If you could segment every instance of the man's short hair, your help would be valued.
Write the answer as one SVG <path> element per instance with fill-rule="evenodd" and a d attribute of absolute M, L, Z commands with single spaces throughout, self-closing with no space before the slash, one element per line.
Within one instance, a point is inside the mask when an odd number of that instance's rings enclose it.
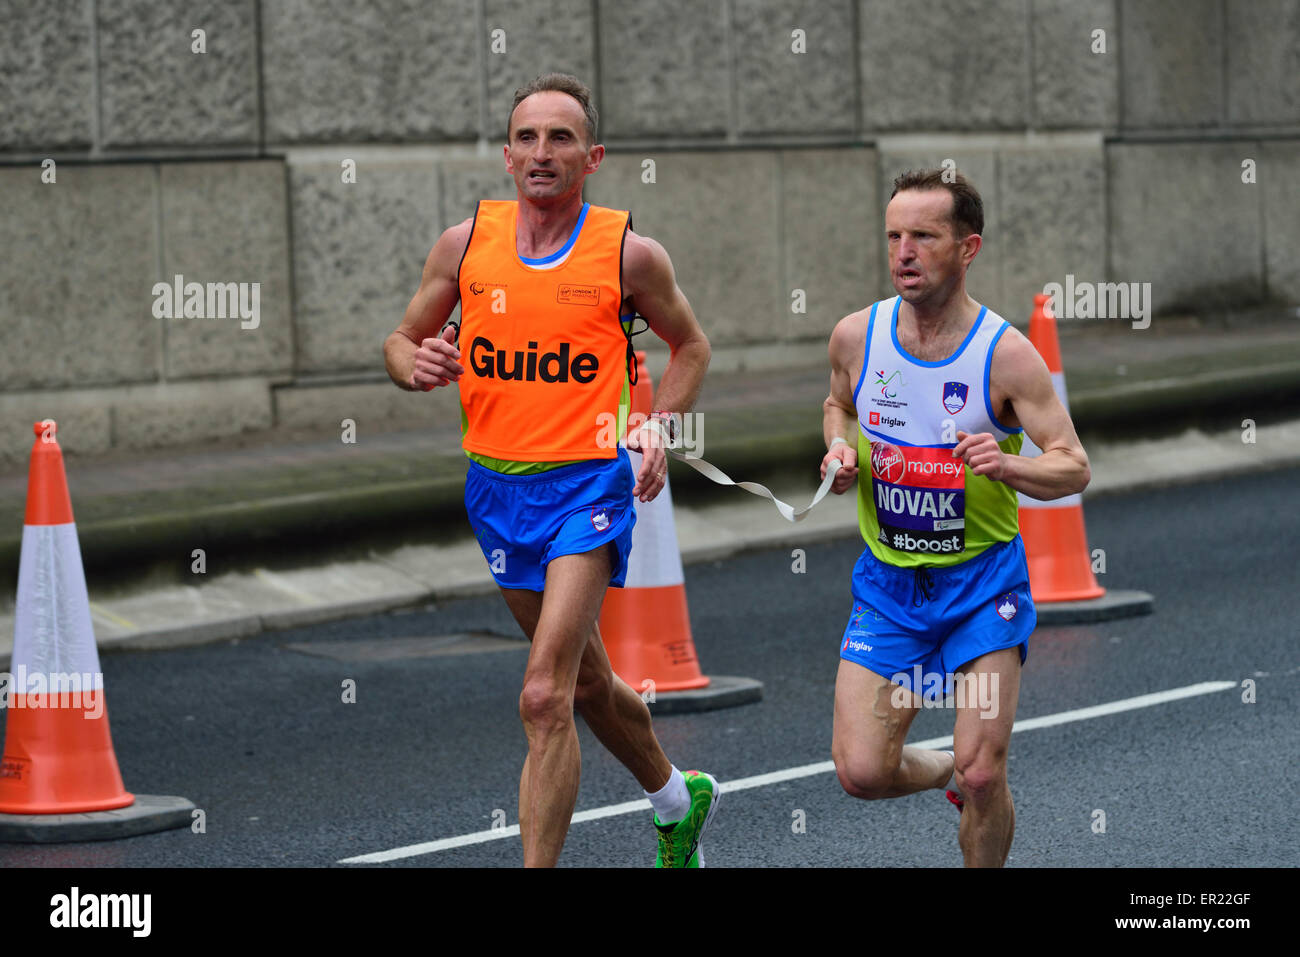
<path fill-rule="evenodd" d="M 924 190 L 943 189 L 951 193 L 953 202 L 951 220 L 959 239 L 972 234 L 982 234 L 984 226 L 984 216 L 982 200 L 976 188 L 959 172 L 949 170 L 931 169 L 906 171 L 894 180 L 891 199 L 900 192 L 907 190 Z"/>
<path fill-rule="evenodd" d="M 514 111 L 525 98 L 538 92 L 555 91 L 564 93 L 574 98 L 582 106 L 586 119 L 586 128 L 588 139 L 588 145 L 594 145 L 596 141 L 598 114 L 592 100 L 591 90 L 579 79 L 569 74 L 551 72 L 539 76 L 516 90 L 510 114 L 512 119 Z M 508 119 L 508 138 L 510 132 Z"/>

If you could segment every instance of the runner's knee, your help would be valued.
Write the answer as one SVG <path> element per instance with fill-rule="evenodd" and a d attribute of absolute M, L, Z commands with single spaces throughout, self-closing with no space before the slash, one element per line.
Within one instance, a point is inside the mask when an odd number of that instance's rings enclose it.
<path fill-rule="evenodd" d="M 526 678 L 519 702 L 520 717 L 526 726 L 543 733 L 556 730 L 572 722 L 573 702 L 558 683 L 548 675 Z"/>
<path fill-rule="evenodd" d="M 874 800 L 888 797 L 892 787 L 897 767 L 872 755 L 861 753 L 854 754 L 833 749 L 833 758 L 838 779 L 845 792 L 854 797 L 866 800 Z"/>
<path fill-rule="evenodd" d="M 958 787 L 964 800 L 978 805 L 983 801 L 994 797 L 1006 787 L 1006 751 L 989 748 L 977 750 L 974 755 L 957 754 L 955 763 Z"/>

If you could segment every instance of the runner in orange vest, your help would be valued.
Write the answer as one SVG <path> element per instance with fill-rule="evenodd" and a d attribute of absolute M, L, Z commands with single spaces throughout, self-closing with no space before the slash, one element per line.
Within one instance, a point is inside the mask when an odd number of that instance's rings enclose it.
<path fill-rule="evenodd" d="M 697 867 L 704 863 L 699 841 L 717 806 L 718 784 L 710 775 L 676 770 L 656 740 L 646 703 L 612 671 L 596 625 L 606 587 L 623 585 L 635 516 L 633 496 L 649 502 L 665 487 L 665 441 L 697 398 L 710 357 L 710 346 L 676 280 L 670 258 L 657 242 L 632 232 L 629 214 L 583 203 L 582 183 L 599 168 L 605 149 L 595 141 L 597 117 L 588 88 L 572 76 L 547 73 L 516 92 L 503 156 L 517 186 L 517 201 L 479 203 L 475 216 L 443 232 L 427 259 L 419 289 L 385 347 L 386 370 L 398 386 L 414 392 L 459 383 L 464 449 L 471 460 L 465 502 L 476 536 L 508 606 L 531 643 L 519 706 L 529 748 L 520 783 L 519 812 L 526 867 L 556 864 L 576 802 L 581 767 L 574 706 L 604 746 L 634 774 L 654 809 L 658 843 L 656 866 Z M 619 446 L 629 398 L 630 318 L 639 314 L 672 351 L 648 423 L 627 438 L 627 447 L 644 452 L 639 474 L 633 476 L 627 452 Z M 461 326 L 447 322 L 459 301 Z"/>

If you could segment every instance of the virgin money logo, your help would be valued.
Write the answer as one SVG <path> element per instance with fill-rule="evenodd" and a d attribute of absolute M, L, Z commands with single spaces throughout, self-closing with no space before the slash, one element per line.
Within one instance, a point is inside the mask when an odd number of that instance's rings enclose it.
<path fill-rule="evenodd" d="M 905 470 L 905 462 L 902 452 L 894 445 L 882 442 L 872 442 L 871 461 L 872 474 L 874 478 L 894 484 L 902 480 Z"/>

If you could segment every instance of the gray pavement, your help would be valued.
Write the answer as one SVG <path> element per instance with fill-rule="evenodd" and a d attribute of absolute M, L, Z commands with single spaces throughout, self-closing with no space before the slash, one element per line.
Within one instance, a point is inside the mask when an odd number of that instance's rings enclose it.
<path fill-rule="evenodd" d="M 476 540 L 457 535 L 446 542 L 403 545 L 352 558 L 272 570 L 262 566 L 222 574 L 193 576 L 193 584 L 155 583 L 141 580 L 103 589 L 89 581 L 92 617 L 100 649 L 161 649 L 246 637 L 263 632 L 494 592 L 495 586 Z M 1242 443 L 1240 428 L 1207 432 L 1192 428 L 1169 438 L 1095 443 L 1089 449 L 1094 476 L 1084 504 L 1098 495 L 1300 464 L 1300 419 L 1258 427 L 1254 444 Z M 714 561 L 744 552 L 781 545 L 802 546 L 858 536 L 854 495 L 829 496 L 800 523 L 786 523 L 767 501 L 736 490 L 724 490 L 725 496 L 673 507 L 679 546 L 686 564 Z M 797 506 L 811 499 L 815 483 L 810 479 L 773 488 L 777 495 Z M 11 608 L 0 617 L 0 667 L 7 667 L 12 647 L 13 621 Z M 1107 586 L 1122 588 L 1127 583 L 1112 580 Z"/>
<path fill-rule="evenodd" d="M 267 435 L 201 449 L 164 449 L 128 457 L 68 458 L 67 469 L 100 647 L 159 648 L 246 636 L 260 632 L 492 590 L 487 568 L 465 524 L 461 496 L 466 465 L 454 416 L 428 432 L 368 435 L 355 446 L 342 446 L 337 437 Z M 1072 413 L 1093 459 L 1094 479 L 1087 495 L 1284 465 L 1300 460 L 1300 425 L 1284 417 L 1300 406 L 1300 319 L 1278 312 L 1267 320 L 1156 320 L 1148 330 L 1131 330 L 1127 323 L 1060 324 Z M 822 449 L 820 419 L 827 372 L 821 367 L 713 374 L 697 406 L 705 424 L 703 455 L 736 478 L 763 481 L 793 505 L 810 498 Z M 701 561 L 777 544 L 803 544 L 855 535 L 852 496 L 829 498 L 802 523 L 789 525 L 767 503 L 735 490 L 716 489 L 682 463 L 672 463 L 678 537 L 685 562 Z M 0 563 L 14 582 L 26 484 L 25 472 L 0 475 Z M 0 598 L 0 664 L 6 663 L 12 646 L 12 589 Z M 1254 442 L 1242 441 L 1245 417 L 1256 421 Z M 193 573 L 195 548 L 204 549 L 205 572 Z"/>
<path fill-rule="evenodd" d="M 498 595 L 439 602 L 436 608 L 378 615 L 161 654 L 124 652 L 106 656 L 108 718 L 128 790 L 186 796 L 205 812 L 205 830 L 182 828 L 115 841 L 49 846 L 0 844 L 0 874 L 28 867 L 328 867 L 346 859 L 451 839 L 457 845 L 392 858 L 380 866 L 464 868 L 519 865 L 517 788 L 526 746 L 517 704 L 528 649 Z M 1222 891 L 1241 866 L 1293 867 L 1300 862 L 1300 822 L 1293 810 L 1300 769 L 1294 760 L 1295 720 L 1300 701 L 1295 549 L 1300 513 L 1291 506 L 1300 468 L 1099 497 L 1088 510 L 1091 539 L 1108 551 L 1104 585 L 1128 584 L 1159 596 L 1155 615 L 1035 630 L 1022 678 L 1009 767 L 1018 820 L 1011 867 L 1215 867 L 1215 875 L 1135 875 L 1132 891 Z M 766 685 L 763 702 L 718 711 L 654 717 L 655 734 L 678 767 L 709 769 L 723 785 L 720 812 L 706 839 L 708 864 L 716 867 L 957 866 L 958 815 L 938 791 L 871 803 L 847 796 L 828 767 L 839 640 L 852 605 L 846 583 L 861 542 L 848 539 L 807 547 L 805 573 L 793 572 L 789 548 L 761 550 L 685 569 L 692 630 L 704 673 L 752 675 Z M 642 798 L 635 781 L 579 721 L 582 766 L 577 811 L 560 861 L 564 866 L 645 867 L 654 853 L 648 809 L 596 816 Z M 936 748 L 953 731 L 953 710 L 935 707 L 917 714 L 908 741 Z M 1080 911 L 1093 889 L 1061 894 L 1055 874 L 1045 904 Z M 1133 699 L 1212 684 L 1215 689 L 1141 704 Z M 448 647 L 449 637 L 471 631 L 486 636 L 475 646 Z"/>

